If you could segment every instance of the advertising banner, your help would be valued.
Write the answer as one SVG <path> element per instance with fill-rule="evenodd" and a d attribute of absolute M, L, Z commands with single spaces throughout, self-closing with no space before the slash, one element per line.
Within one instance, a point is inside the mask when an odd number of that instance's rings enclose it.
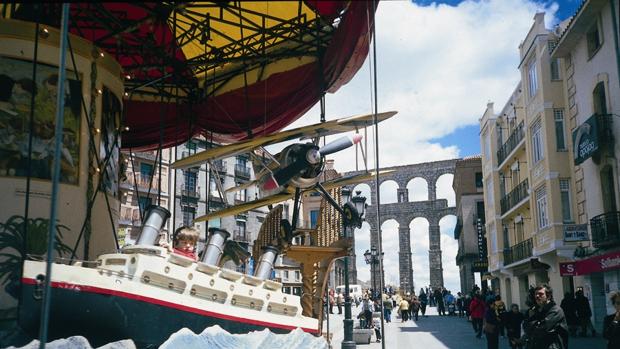
<path fill-rule="evenodd" d="M 589 258 L 588 259 L 570 262 L 564 262 L 560 263 L 560 274 L 563 276 L 572 276 L 585 275 L 598 272 L 604 272 L 612 270 L 620 269 L 620 251 L 616 251 L 607 254 Z"/>

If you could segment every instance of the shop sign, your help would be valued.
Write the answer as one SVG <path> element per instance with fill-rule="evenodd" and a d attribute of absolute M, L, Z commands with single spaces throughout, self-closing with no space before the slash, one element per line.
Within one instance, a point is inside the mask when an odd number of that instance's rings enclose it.
<path fill-rule="evenodd" d="M 589 239 L 587 227 L 587 224 L 572 224 L 563 226 L 564 230 L 564 241 L 567 242 L 584 241 L 588 241 Z"/>
<path fill-rule="evenodd" d="M 472 264 L 472 272 L 487 272 L 488 270 L 488 260 L 482 260 L 480 261 L 474 261 Z"/>
<path fill-rule="evenodd" d="M 595 114 L 588 119 L 573 132 L 572 136 L 574 148 L 573 150 L 574 156 L 574 164 L 579 165 L 589 158 L 599 149 L 598 128 L 598 115 Z"/>
<path fill-rule="evenodd" d="M 560 269 L 560 274 L 563 276 L 572 276 L 585 275 L 598 272 L 603 272 L 620 269 L 620 250 L 603 255 L 589 258 L 588 259 L 570 262 L 565 262 L 559 263 Z"/>

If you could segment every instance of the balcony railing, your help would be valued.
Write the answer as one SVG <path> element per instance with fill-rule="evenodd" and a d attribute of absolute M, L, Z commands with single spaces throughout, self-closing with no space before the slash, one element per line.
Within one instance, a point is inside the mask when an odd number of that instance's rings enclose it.
<path fill-rule="evenodd" d="M 200 199 L 200 187 L 197 187 L 193 190 L 189 190 L 185 189 L 181 190 L 181 195 L 187 197 L 196 199 Z"/>
<path fill-rule="evenodd" d="M 138 190 L 146 192 L 149 191 L 149 185 L 151 192 L 155 192 L 159 191 L 159 177 L 157 176 L 153 177 L 141 174 L 142 173 L 136 173 L 134 179 L 134 174 L 130 171 L 126 171 L 126 180 L 121 182 L 121 186 L 127 189 L 133 190 L 137 185 Z"/>
<path fill-rule="evenodd" d="M 512 246 L 508 249 L 505 250 L 504 255 L 504 265 L 508 265 L 527 258 L 532 257 L 533 243 L 533 239 L 531 238 Z"/>
<path fill-rule="evenodd" d="M 235 167 L 235 176 L 238 177 L 248 179 L 250 178 L 250 169 L 247 167 L 242 165 L 236 164 Z"/>
<path fill-rule="evenodd" d="M 497 152 L 498 162 L 498 166 L 502 164 L 504 161 L 524 138 L 525 134 L 524 129 L 524 123 L 522 120 L 506 141 Z"/>
<path fill-rule="evenodd" d="M 122 213 L 119 217 L 119 224 L 126 225 L 140 226 L 141 225 L 141 221 L 139 215 L 139 209 L 134 209 L 133 211 L 131 210 L 126 211 Z"/>
<path fill-rule="evenodd" d="M 214 170 L 222 173 L 226 173 L 227 169 L 227 165 L 226 161 L 221 160 L 217 160 L 212 162 L 212 166 Z"/>
<path fill-rule="evenodd" d="M 529 189 L 528 179 L 525 179 L 520 183 L 508 194 L 501 198 L 500 202 L 501 210 L 502 214 L 504 214 L 514 207 L 529 195 L 528 191 Z"/>
<path fill-rule="evenodd" d="M 620 212 L 609 212 L 596 216 L 590 220 L 590 226 L 591 224 L 593 246 L 597 248 L 604 247 L 608 247 L 620 244 Z"/>
<path fill-rule="evenodd" d="M 233 238 L 232 240 L 243 242 L 249 242 L 250 238 L 249 237 L 250 234 L 248 232 L 244 232 L 237 230 L 236 229 L 233 233 Z"/>

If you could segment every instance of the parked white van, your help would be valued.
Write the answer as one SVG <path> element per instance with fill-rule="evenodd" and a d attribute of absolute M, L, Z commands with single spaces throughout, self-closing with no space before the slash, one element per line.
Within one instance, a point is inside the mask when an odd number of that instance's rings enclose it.
<path fill-rule="evenodd" d="M 351 284 L 353 285 L 349 285 L 349 292 L 352 299 L 356 304 L 360 304 L 358 303 L 361 302 L 362 294 L 362 286 L 358 284 Z M 336 287 L 336 293 L 341 292 L 344 296 L 345 290 L 345 285 L 341 285 Z"/>

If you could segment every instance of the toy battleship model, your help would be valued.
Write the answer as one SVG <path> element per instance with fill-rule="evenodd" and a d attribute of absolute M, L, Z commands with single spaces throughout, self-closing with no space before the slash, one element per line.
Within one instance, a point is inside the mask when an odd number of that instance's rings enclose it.
<path fill-rule="evenodd" d="M 166 248 L 156 246 L 161 229 L 170 215 L 163 207 L 151 207 L 136 245 L 123 248 L 121 252 L 98 256 L 96 267 L 87 267 L 78 262 L 71 265 L 54 263 L 52 270 L 49 339 L 81 335 L 88 339 L 93 346 L 130 338 L 140 347 L 162 344 L 173 333 L 185 327 L 199 333 L 207 327 L 218 325 L 231 333 L 246 333 L 267 328 L 275 333 L 287 333 L 296 328 L 312 333 L 318 333 L 318 319 L 303 315 L 299 297 L 281 292 L 282 284 L 268 279 L 279 250 L 273 246 L 265 246 L 254 275 L 247 275 L 217 266 L 223 253 L 223 247 L 229 234 L 226 230 L 211 228 L 206 250 L 201 261 L 197 262 L 190 258 L 174 253 L 169 253 Z M 36 336 L 39 326 L 46 262 L 27 260 L 23 268 L 20 322 L 23 329 Z"/>

